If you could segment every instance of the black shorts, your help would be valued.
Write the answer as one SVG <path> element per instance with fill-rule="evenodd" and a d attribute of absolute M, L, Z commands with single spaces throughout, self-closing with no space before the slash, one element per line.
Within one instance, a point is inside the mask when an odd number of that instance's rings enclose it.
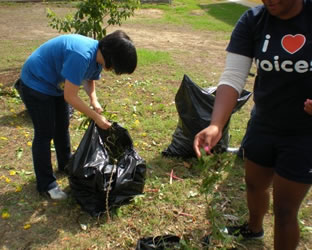
<path fill-rule="evenodd" d="M 276 131 L 276 133 L 270 128 L 258 123 L 253 118 L 249 122 L 245 137 L 242 143 L 243 153 L 244 151 L 244 157 L 253 162 L 264 167 L 273 168 L 278 175 L 292 181 L 308 184 L 312 184 L 312 134 L 289 135 L 281 134 Z"/>

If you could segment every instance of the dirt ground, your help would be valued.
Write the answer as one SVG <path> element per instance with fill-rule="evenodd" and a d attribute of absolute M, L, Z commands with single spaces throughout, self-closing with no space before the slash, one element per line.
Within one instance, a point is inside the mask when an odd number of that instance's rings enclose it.
<path fill-rule="evenodd" d="M 108 33 L 116 29 L 121 29 L 127 32 L 135 44 L 137 48 L 144 48 L 165 51 L 171 51 L 174 58 L 187 73 L 187 68 L 195 68 L 204 75 L 207 81 L 214 82 L 219 77 L 215 75 L 215 68 L 223 67 L 226 42 L 222 39 L 218 39 L 218 34 L 207 31 L 194 31 L 187 27 L 180 28 L 170 25 L 144 24 L 139 24 L 134 20 L 138 19 L 151 18 L 155 19 L 160 18 L 163 14 L 161 10 L 153 9 L 140 9 L 135 12 L 135 16 L 130 18 L 130 22 L 121 26 L 113 27 L 108 27 Z M 43 3 L 26 3 L 23 7 L 19 6 L 7 8 L 1 6 L 0 13 L 0 29 L 1 39 L 10 41 L 11 45 L 15 45 L 14 49 L 22 47 L 24 43 L 29 43 L 35 40 L 43 42 L 60 34 L 47 25 L 48 21 L 46 17 L 46 5 Z M 18 76 L 23 62 L 17 62 L 15 67 L 9 68 L 4 68 L 0 64 L 0 83 L 6 83 L 13 82 Z M 55 7 L 53 10 L 60 15 L 65 13 L 67 9 Z M 201 13 L 196 13 L 196 15 L 201 15 Z M 0 48 L 0 52 L 4 48 Z M 16 19 L 17 15 L 20 18 Z"/>
<path fill-rule="evenodd" d="M 137 48 L 143 48 L 170 52 L 170 56 L 174 59 L 178 67 L 180 67 L 182 73 L 195 72 L 212 85 L 217 83 L 220 74 L 224 65 L 225 54 L 225 50 L 227 43 L 223 33 L 198 30 L 194 30 L 189 27 L 179 27 L 171 25 L 157 24 L 157 22 L 146 23 L 142 22 L 135 22 L 138 20 L 144 20 L 144 18 L 155 19 L 161 18 L 163 14 L 162 10 L 150 9 L 139 9 L 131 19 L 120 27 L 109 27 L 108 32 L 118 29 L 124 30 L 133 40 Z M 18 78 L 23 63 L 27 56 L 27 53 L 31 53 L 30 49 L 26 54 L 23 48 L 32 45 L 34 49 L 42 43 L 53 37 L 60 35 L 57 31 L 48 26 L 48 20 L 46 16 L 47 3 L 22 3 L 6 7 L 1 4 L 0 11 L 0 31 L 1 37 L 0 42 L 0 84 L 10 85 Z M 10 57 L 10 51 L 19 51 L 25 55 L 22 61 L 18 58 Z M 68 9 L 55 6 L 53 9 L 56 13 L 61 15 L 65 13 Z M 11 67 L 6 66 L 1 60 L 12 60 Z M 197 15 L 203 15 L 200 11 L 192 14 Z M 144 77 L 148 77 L 149 72 L 145 72 Z M 161 72 L 166 72 L 164 67 Z M 180 84 L 177 79 L 176 84 Z M 26 247 L 22 249 L 31 249 Z"/>

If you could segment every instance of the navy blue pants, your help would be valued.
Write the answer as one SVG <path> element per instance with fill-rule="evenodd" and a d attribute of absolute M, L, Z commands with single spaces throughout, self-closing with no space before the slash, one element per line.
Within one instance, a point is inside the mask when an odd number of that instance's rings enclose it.
<path fill-rule="evenodd" d="M 34 136 L 32 146 L 33 163 L 36 176 L 37 188 L 39 192 L 45 192 L 57 186 L 56 179 L 53 172 L 51 157 L 51 140 L 53 140 L 56 152 L 58 167 L 59 170 L 63 170 L 71 155 L 69 129 L 69 109 L 68 105 L 65 101 L 63 96 L 51 96 L 43 94 L 28 87 L 25 84 L 21 83 L 21 89 L 23 96 L 23 100 L 33 123 L 34 129 Z"/>

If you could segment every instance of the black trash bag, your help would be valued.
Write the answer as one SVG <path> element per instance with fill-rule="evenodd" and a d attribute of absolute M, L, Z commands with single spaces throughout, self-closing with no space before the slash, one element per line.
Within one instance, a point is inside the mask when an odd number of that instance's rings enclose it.
<path fill-rule="evenodd" d="M 172 235 L 163 235 L 165 236 L 149 237 L 139 239 L 137 243 L 136 250 L 155 250 L 174 249 L 180 249 L 180 239 L 178 236 Z"/>
<path fill-rule="evenodd" d="M 88 128 L 83 137 L 77 150 L 70 160 L 65 169 L 69 177 L 69 182 L 73 196 L 81 206 L 83 210 L 87 211 L 91 216 L 98 216 L 108 209 L 126 204 L 136 195 L 142 194 L 144 189 L 146 170 L 146 165 L 144 160 L 134 151 L 132 140 L 127 130 L 117 123 L 113 123 L 111 128 L 107 130 L 103 130 L 96 126 L 95 121 L 91 121 Z"/>
<path fill-rule="evenodd" d="M 168 148 L 162 152 L 162 155 L 168 157 L 179 157 L 186 158 L 197 157 L 193 149 L 193 142 L 195 135 L 210 124 L 217 86 L 204 89 L 195 84 L 187 75 L 184 75 L 181 85 L 175 97 L 176 108 L 179 115 L 179 121 L 176 129 L 172 137 L 172 141 Z M 213 150 L 214 153 L 220 153 L 225 152 L 229 144 L 229 127 L 230 119 L 224 127 L 222 137 Z M 233 108 L 232 114 L 239 110 L 248 100 L 252 94 L 250 91 L 243 90 L 234 109 Z"/>

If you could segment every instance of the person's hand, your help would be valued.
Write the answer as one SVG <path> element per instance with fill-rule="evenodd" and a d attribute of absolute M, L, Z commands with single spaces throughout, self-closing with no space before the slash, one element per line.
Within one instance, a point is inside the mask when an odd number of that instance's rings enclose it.
<path fill-rule="evenodd" d="M 110 128 L 112 124 L 104 117 L 100 115 L 99 115 L 97 119 L 96 118 L 95 122 L 100 128 L 105 130 Z"/>
<path fill-rule="evenodd" d="M 202 156 L 201 155 L 200 149 L 202 148 L 205 150 L 206 154 L 211 154 L 211 150 L 217 143 L 221 138 L 222 134 L 221 128 L 220 130 L 219 127 L 212 125 L 209 126 L 198 133 L 195 137 L 193 147 L 196 154 L 198 158 Z"/>
<path fill-rule="evenodd" d="M 94 111 L 98 113 L 99 114 L 101 114 L 103 111 L 103 109 L 100 104 L 97 100 L 95 100 L 91 102 L 91 106 L 93 107 Z"/>
<path fill-rule="evenodd" d="M 304 103 L 304 108 L 305 112 L 306 112 L 310 115 L 312 115 L 312 100 L 311 99 L 307 99 Z"/>

